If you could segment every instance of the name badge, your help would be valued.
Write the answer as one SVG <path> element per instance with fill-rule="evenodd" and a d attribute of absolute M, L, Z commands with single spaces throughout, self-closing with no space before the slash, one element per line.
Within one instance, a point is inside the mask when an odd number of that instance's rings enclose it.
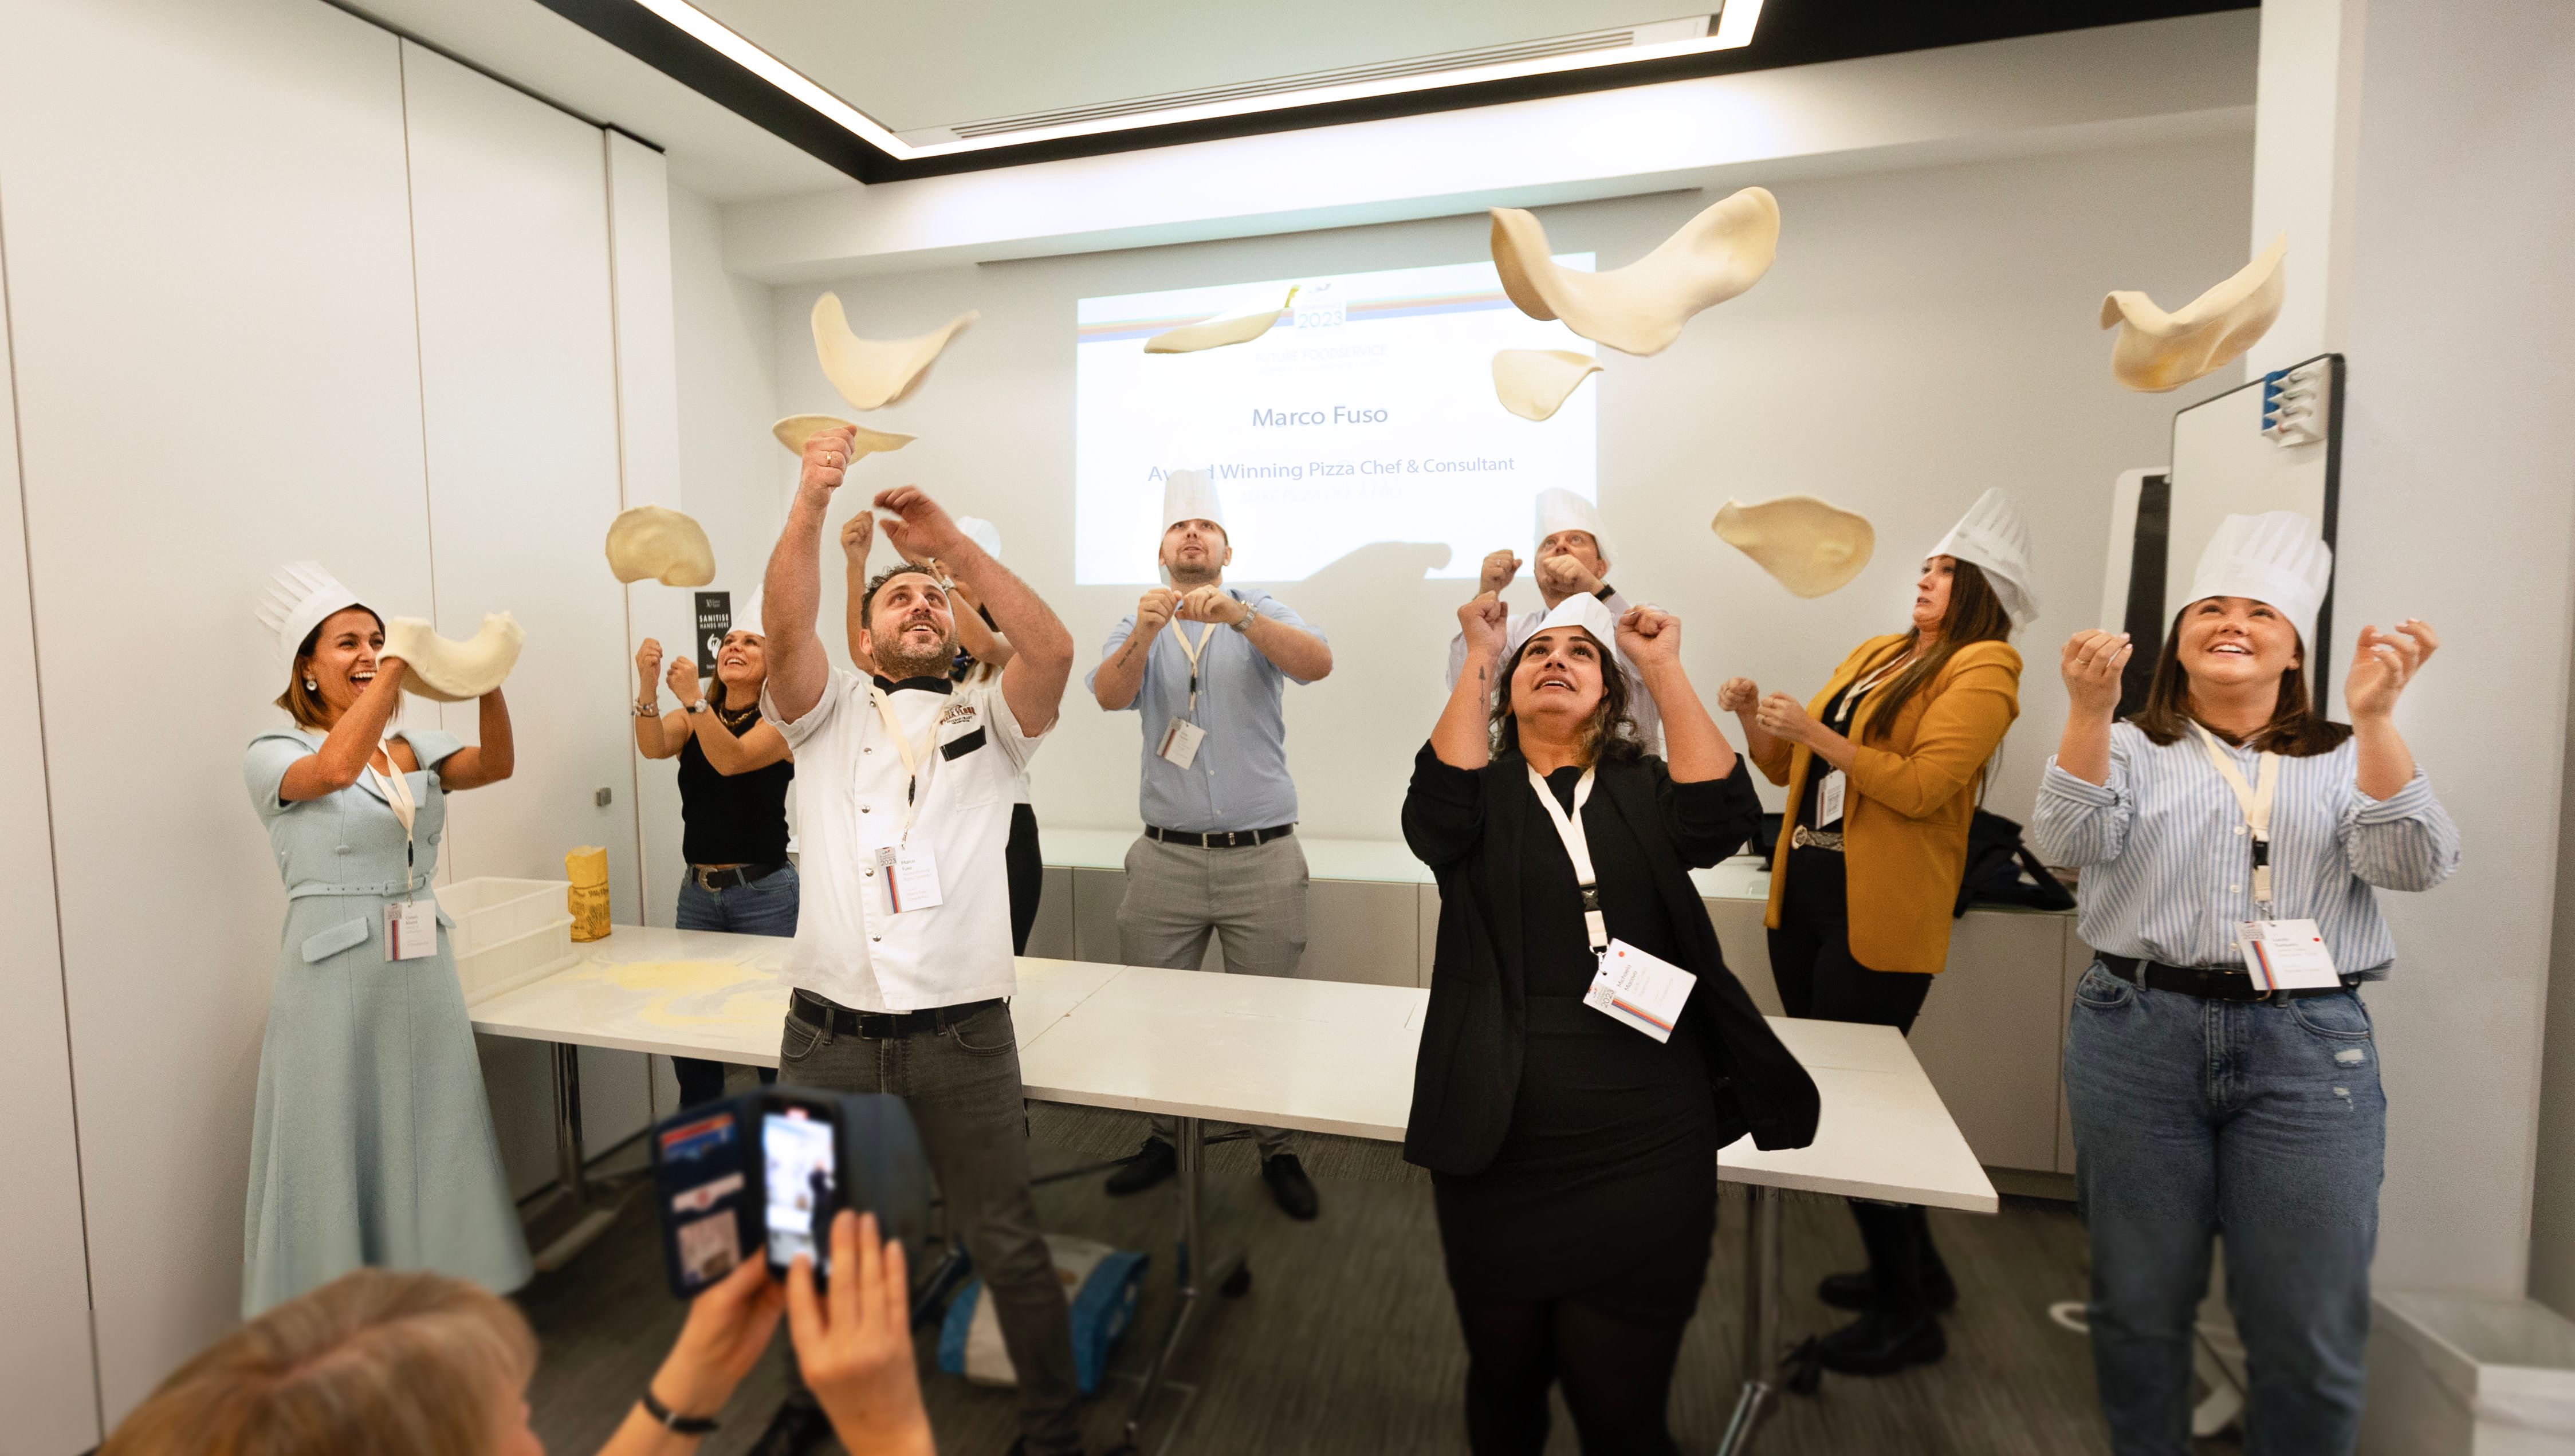
<path fill-rule="evenodd" d="M 1611 940 L 1583 1000 L 1589 1005 L 1659 1042 L 1666 1042 L 1695 983 L 1694 974 L 1617 939 Z"/>
<path fill-rule="evenodd" d="M 1200 746 L 1206 735 L 1206 730 L 1184 719 L 1175 717 L 1157 750 L 1158 754 L 1182 768 L 1190 767 Z"/>
<path fill-rule="evenodd" d="M 1826 828 L 1839 821 L 1843 813 L 1847 784 L 1846 772 L 1834 768 L 1821 781 L 1818 787 L 1814 828 Z"/>
<path fill-rule="evenodd" d="M 2312 919 L 2247 921 L 2239 923 L 2237 938 L 2247 970 L 2256 985 L 2265 991 L 2337 987 L 2343 984 L 2316 923 Z"/>
<path fill-rule="evenodd" d="M 890 911 L 897 914 L 940 906 L 943 900 L 934 854 L 926 847 L 889 845 L 877 850 L 877 862 L 884 875 Z"/>
<path fill-rule="evenodd" d="M 437 950 L 437 904 L 432 898 L 397 901 L 384 906 L 387 959 L 399 961 L 433 957 Z"/>

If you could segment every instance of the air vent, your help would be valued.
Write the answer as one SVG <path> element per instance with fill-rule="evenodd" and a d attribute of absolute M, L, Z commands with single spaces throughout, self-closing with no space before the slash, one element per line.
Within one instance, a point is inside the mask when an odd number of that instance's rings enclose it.
<path fill-rule="evenodd" d="M 1068 126 L 1088 126 L 1211 105 L 1233 105 L 1299 92 L 1327 92 L 1340 87 L 1363 87 L 1579 55 L 1698 40 L 1715 33 L 1717 16 L 1703 15 L 1635 26 L 1593 31 L 1140 98 L 1003 117 L 902 133 L 901 140 L 915 146 L 933 146 Z"/>

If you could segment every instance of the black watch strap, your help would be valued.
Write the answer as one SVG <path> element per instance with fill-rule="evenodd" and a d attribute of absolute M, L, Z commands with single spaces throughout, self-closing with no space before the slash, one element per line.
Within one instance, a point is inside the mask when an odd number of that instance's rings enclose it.
<path fill-rule="evenodd" d="M 641 1404 L 646 1413 L 669 1430 L 677 1434 L 697 1436 L 708 1434 L 718 1429 L 719 1422 L 711 1417 L 686 1417 L 678 1415 L 660 1402 L 647 1386 L 641 1397 Z"/>
<path fill-rule="evenodd" d="M 1604 581 L 1602 585 L 1593 595 L 1605 604 L 1614 593 L 1614 588 Z"/>

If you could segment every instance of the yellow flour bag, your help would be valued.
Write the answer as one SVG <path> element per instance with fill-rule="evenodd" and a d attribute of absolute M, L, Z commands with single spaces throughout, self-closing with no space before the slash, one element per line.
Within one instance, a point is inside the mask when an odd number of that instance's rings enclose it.
<path fill-rule="evenodd" d="M 571 937 L 575 942 L 599 940 L 611 933 L 607 853 L 603 846 L 581 846 L 567 853 L 565 860 L 570 885 L 567 893 L 568 909 L 572 916 Z"/>

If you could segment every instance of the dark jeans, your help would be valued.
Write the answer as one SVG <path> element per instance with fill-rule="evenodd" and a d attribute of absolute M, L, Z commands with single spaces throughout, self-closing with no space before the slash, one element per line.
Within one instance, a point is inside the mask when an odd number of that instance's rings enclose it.
<path fill-rule="evenodd" d="M 1015 954 L 1024 954 L 1040 907 L 1044 882 L 1044 868 L 1038 825 L 1032 804 L 1022 802 L 1014 805 L 1006 851 L 1006 862 Z"/>
<path fill-rule="evenodd" d="M 994 1305 L 1019 1383 L 1022 1429 L 1032 1456 L 1080 1451 L 1079 1389 L 1067 1298 L 1042 1235 L 1031 1184 L 1025 1105 L 1012 1016 L 1008 1004 L 995 1006 L 933 1031 L 885 1041 L 827 1032 L 790 1014 L 784 1022 L 780 1074 L 789 1084 L 846 1092 L 886 1092 L 906 1098 L 942 1193 L 952 1234 L 969 1250 Z M 793 1380 L 796 1396 L 804 1394 L 801 1373 Z"/>
<path fill-rule="evenodd" d="M 792 863 L 761 879 L 714 892 L 700 887 L 693 874 L 686 875 L 679 893 L 676 922 L 678 928 L 793 937 L 797 928 L 801 890 L 798 871 Z M 726 1064 L 712 1059 L 673 1057 L 683 1108 L 722 1098 L 725 1091 Z M 776 1082 L 776 1072 L 762 1067 L 758 1072 L 763 1083 Z"/>
<path fill-rule="evenodd" d="M 2338 1456 L 2357 1447 L 2371 1306 L 2369 1288 L 2385 1142 L 2385 1105 L 2369 1015 L 2351 991 L 2275 1004 L 2226 1002 L 2134 986 L 2093 965 L 2080 980 L 2065 1043 L 2064 1076 L 2077 1154 L 2077 1194 L 2091 1240 L 2090 1334 L 2101 1402 L 2117 1456 L 2180 1456 L 2189 1450 L 2195 1313 L 2207 1287 L 2213 1237 L 2223 1234 L 2228 1299 L 2246 1350 L 2249 1385 L 2244 1419 L 2246 1456 Z"/>

